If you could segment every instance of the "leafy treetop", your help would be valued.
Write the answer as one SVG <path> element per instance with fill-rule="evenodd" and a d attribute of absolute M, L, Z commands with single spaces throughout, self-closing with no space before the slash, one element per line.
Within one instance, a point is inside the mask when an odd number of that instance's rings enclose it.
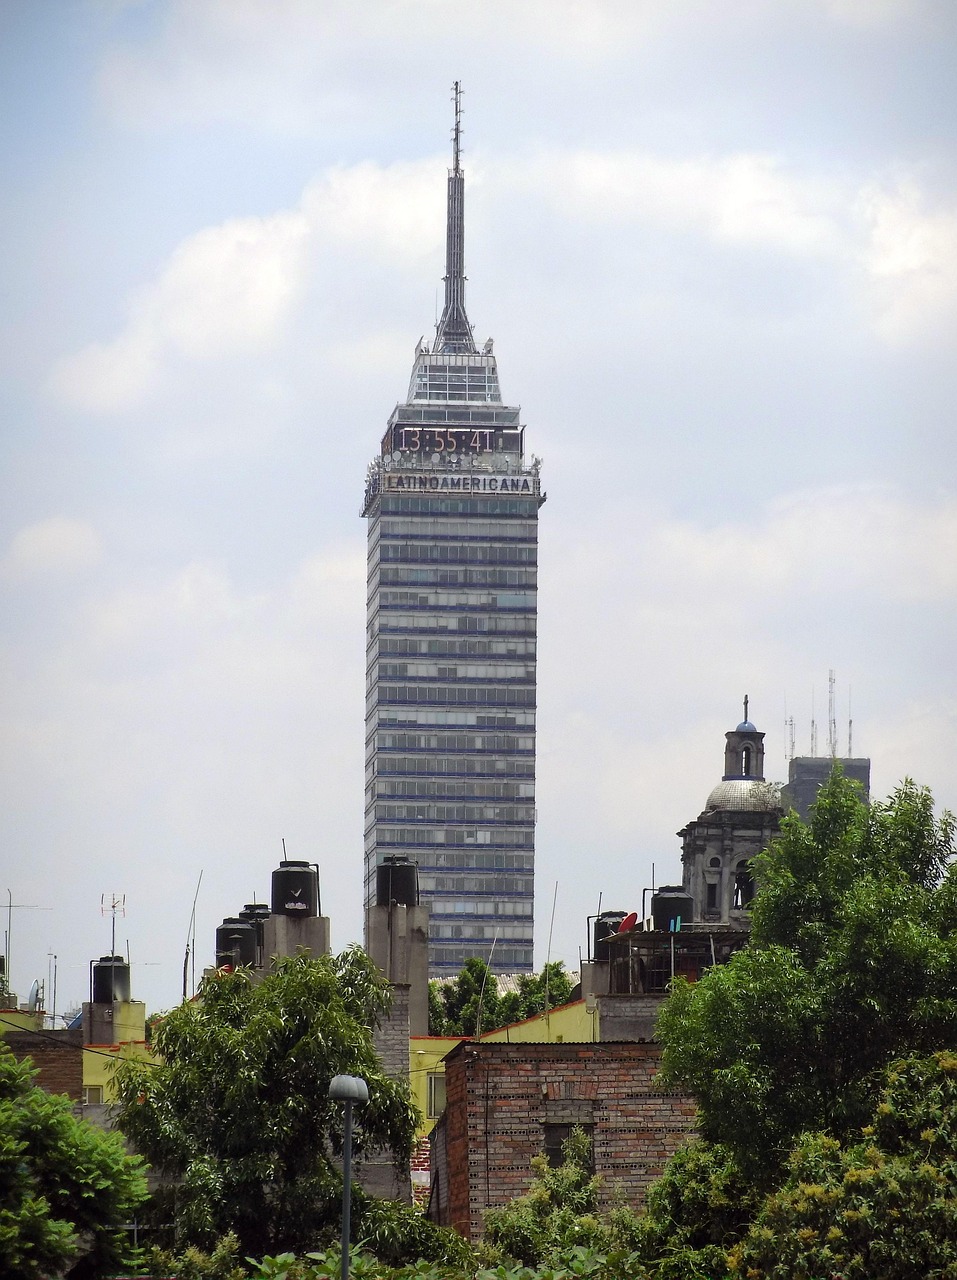
<path fill-rule="evenodd" d="M 361 948 L 350 948 L 339 956 L 286 958 L 259 982 L 245 969 L 204 979 L 198 999 L 178 1006 L 157 1027 L 154 1044 L 162 1060 L 158 1066 L 125 1059 L 116 1069 L 120 1127 L 157 1169 L 177 1182 L 175 1202 L 176 1244 L 212 1249 L 227 1232 L 234 1232 L 245 1255 L 311 1247 L 333 1235 L 338 1220 L 341 1179 L 332 1159 L 342 1148 L 342 1106 L 326 1097 L 331 1077 L 341 1073 L 363 1076 L 369 1087 L 370 1101 L 356 1108 L 354 1140 L 357 1157 L 376 1148 L 388 1147 L 399 1161 L 409 1158 L 417 1117 L 406 1085 L 384 1075 L 373 1046 L 372 1031 L 389 1005 L 390 989 Z"/>
<path fill-rule="evenodd" d="M 499 995 L 496 978 L 482 958 L 470 958 L 453 981 L 445 983 L 431 982 L 429 988 L 429 1034 L 445 1036 L 472 1036 L 529 1018 L 567 1002 L 573 989 L 573 982 L 561 961 L 549 963 L 538 975 L 521 974 L 517 981 L 517 990 Z"/>
<path fill-rule="evenodd" d="M 119 1267 L 128 1261 L 128 1234 L 121 1229 L 148 1194 L 140 1159 L 127 1155 L 117 1134 L 105 1133 L 74 1116 L 69 1098 L 50 1094 L 33 1083 L 35 1072 L 0 1041 L 0 1272 L 6 1280 L 30 1280 L 61 1273 L 72 1263 L 78 1268 L 71 1274 L 102 1274 L 102 1269 Z"/>
<path fill-rule="evenodd" d="M 957 1044 L 957 873 L 954 862 L 954 820 L 948 812 L 935 819 L 931 793 L 906 780 L 885 804 L 864 805 L 854 785 L 835 772 L 820 793 L 807 825 L 793 814 L 784 820 L 779 838 L 754 861 L 757 885 L 751 942 L 726 965 L 714 967 L 695 985 L 679 980 L 658 1021 L 666 1082 L 690 1090 L 698 1102 L 701 1132 L 707 1140 L 725 1144 L 741 1168 L 765 1185 L 773 1184 L 786 1154 L 801 1131 L 819 1128 L 841 1138 L 859 1129 L 874 1108 L 884 1069 L 893 1058 Z"/>

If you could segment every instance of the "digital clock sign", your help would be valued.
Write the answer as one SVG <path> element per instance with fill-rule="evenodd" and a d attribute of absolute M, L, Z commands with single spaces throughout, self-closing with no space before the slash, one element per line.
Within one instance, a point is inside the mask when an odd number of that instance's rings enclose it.
<path fill-rule="evenodd" d="M 455 455 L 473 455 L 503 450 L 521 452 L 521 431 L 490 428 L 458 428 L 452 427 L 410 426 L 393 428 L 391 442 L 387 438 L 384 444 L 384 452 L 395 451 L 417 453 Z"/>

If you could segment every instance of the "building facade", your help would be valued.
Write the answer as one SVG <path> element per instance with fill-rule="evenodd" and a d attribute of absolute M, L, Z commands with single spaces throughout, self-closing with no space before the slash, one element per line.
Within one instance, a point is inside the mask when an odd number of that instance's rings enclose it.
<path fill-rule="evenodd" d="M 503 404 L 491 339 L 478 349 L 465 310 L 464 239 L 464 179 L 460 163 L 459 93 L 456 85 L 453 163 L 449 172 L 445 305 L 432 343 L 418 343 L 407 399 L 395 407 L 368 476 L 363 512 L 368 521 L 365 867 L 365 906 L 375 905 L 377 866 L 390 857 L 406 857 L 417 864 L 421 901 L 429 907 L 429 970 L 433 976 L 455 973 L 472 955 L 487 959 L 497 971 L 532 971 L 534 873 L 537 537 L 541 493 L 538 459 L 527 459 L 519 408 Z"/>

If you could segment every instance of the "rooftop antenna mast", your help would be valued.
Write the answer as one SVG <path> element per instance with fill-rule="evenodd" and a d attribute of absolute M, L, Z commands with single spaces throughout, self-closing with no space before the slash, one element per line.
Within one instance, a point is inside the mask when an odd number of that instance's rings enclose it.
<path fill-rule="evenodd" d="M 849 684 L 848 689 L 848 759 L 853 758 L 853 749 L 852 745 L 853 737 L 853 721 L 851 711 L 851 687 Z"/>
<path fill-rule="evenodd" d="M 834 669 L 829 669 L 828 685 L 829 689 L 828 698 L 828 749 L 831 759 L 836 759 L 838 751 L 835 698 L 835 674 Z"/>
<path fill-rule="evenodd" d="M 811 698 L 811 717 L 810 740 L 810 753 L 811 757 L 817 757 L 817 726 L 815 716 L 814 689 L 812 685 Z"/>
<path fill-rule="evenodd" d="M 452 166 L 448 174 L 448 192 L 445 290 L 444 308 L 438 323 L 434 348 L 435 352 L 475 354 L 476 348 L 465 308 L 464 238 L 464 177 L 461 167 L 461 140 L 462 130 L 461 83 L 457 80 L 453 85 L 454 119 L 452 133 Z"/>
<path fill-rule="evenodd" d="M 111 957 L 116 954 L 116 946 L 115 942 L 116 932 L 116 921 L 117 913 L 125 918 L 126 912 L 125 894 L 120 895 L 112 894 L 108 903 L 105 893 L 101 898 L 101 915 L 111 914 Z"/>

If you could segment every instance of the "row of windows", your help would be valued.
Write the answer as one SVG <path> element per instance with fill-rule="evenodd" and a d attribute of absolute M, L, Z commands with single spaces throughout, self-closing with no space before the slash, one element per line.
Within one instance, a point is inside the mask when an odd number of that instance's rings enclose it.
<path fill-rule="evenodd" d="M 515 903 L 531 915 L 534 887 L 534 878 L 526 876 L 518 876 L 461 874 L 452 876 L 425 877 L 435 881 L 434 890 L 454 894 L 521 894 L 526 895 L 525 903 Z M 430 901 L 430 905 L 438 914 L 449 910 L 456 900 L 447 900 L 438 899 Z M 420 889 L 424 892 L 428 891 L 420 879 Z"/>
<path fill-rule="evenodd" d="M 423 827 L 407 828 L 383 826 L 378 828 L 376 843 L 380 846 L 413 846 L 444 845 L 493 844 L 498 848 L 534 848 L 534 832 L 530 829 L 513 829 L 477 830 L 473 828 L 435 828 Z"/>
<path fill-rule="evenodd" d="M 534 706 L 536 699 L 535 687 L 477 686 L 407 686 L 380 685 L 378 689 L 378 703 L 432 705 L 455 704 L 505 706 Z"/>
<path fill-rule="evenodd" d="M 536 602 L 536 593 L 532 591 L 498 592 L 472 591 L 438 591 L 422 592 L 375 588 L 379 593 L 379 606 L 383 608 L 413 607 L 418 608 L 466 608 L 478 610 L 495 609 L 513 609 L 534 610 Z"/>
<path fill-rule="evenodd" d="M 493 943 L 475 945 L 468 947 L 436 940 L 436 947 L 430 961 L 430 973 L 453 974 L 458 973 L 466 961 L 474 956 L 479 955 L 488 962 L 491 956 L 494 961 L 496 970 L 511 972 L 532 972 L 533 964 L 533 950 L 531 945 L 526 947 L 512 946 L 494 946 L 494 956 L 491 955 Z"/>
<path fill-rule="evenodd" d="M 489 849 L 470 848 L 466 849 L 443 849 L 429 850 L 421 856 L 429 861 L 418 860 L 420 888 L 424 885 L 423 875 L 427 876 L 439 871 L 452 871 L 460 873 L 473 870 L 488 871 L 531 872 L 534 868 L 534 854 L 529 852 Z M 374 853 L 368 853 L 366 859 L 366 878 L 369 885 L 373 883 L 377 865 Z M 519 891 L 520 882 L 512 876 L 502 881 L 502 890 L 514 895 Z M 462 892 L 467 888 L 458 876 L 445 885 L 436 887 Z M 531 892 L 533 887 L 530 879 L 522 892 Z"/>
<path fill-rule="evenodd" d="M 409 514 L 432 515 L 486 515 L 535 517 L 540 504 L 538 498 L 514 496 L 505 497 L 455 496 L 437 496 L 386 494 L 381 498 L 380 515 L 400 515 Z"/>
<path fill-rule="evenodd" d="M 536 710 L 484 713 L 446 709 L 436 710 L 407 706 L 402 708 L 374 707 L 368 709 L 369 732 L 377 725 L 390 725 L 413 729 L 434 726 L 454 728 L 502 729 L 534 729 Z"/>
<path fill-rule="evenodd" d="M 534 750 L 534 735 L 494 734 L 433 733 L 425 734 L 381 732 L 377 738 L 378 749 L 433 749 L 457 751 L 529 752 Z"/>
<path fill-rule="evenodd" d="M 510 899 L 477 897 L 466 899 L 439 899 L 430 903 L 431 911 L 438 914 L 467 914 L 485 916 L 508 916 L 532 920 L 533 910 L 532 900 L 528 899 L 518 901 Z M 462 891 L 460 883 L 461 877 L 427 877 L 431 881 L 452 881 L 447 887 L 453 891 Z M 434 882 L 426 886 L 420 877 L 420 889 L 424 891 L 434 890 L 437 886 Z"/>
<path fill-rule="evenodd" d="M 463 925 L 438 923 L 430 926 L 430 937 L 456 939 L 495 939 L 514 941 L 531 941 L 531 926 L 484 924 Z"/>
<path fill-rule="evenodd" d="M 376 785 L 376 795 L 380 797 L 406 798 L 425 797 L 440 797 L 444 799 L 472 798 L 481 799 L 534 799 L 534 782 L 469 781 L 429 780 L 398 781 L 380 778 Z"/>
<path fill-rule="evenodd" d="M 380 633 L 391 634 L 404 631 L 420 634 L 426 631 L 443 632 L 473 632 L 493 634 L 511 634 L 536 636 L 536 619 L 534 613 L 522 615 L 490 615 L 468 616 L 453 614 L 409 614 L 385 612 L 379 614 L 377 621 L 370 630 L 370 640 Z"/>
<path fill-rule="evenodd" d="M 396 519 L 383 518 L 370 526 L 370 547 L 380 538 L 384 540 L 398 538 L 426 539 L 430 544 L 437 540 L 466 538 L 498 543 L 521 541 L 534 546 L 537 539 L 538 522 L 513 519 L 482 520 L 430 519 L 418 518 Z"/>
<path fill-rule="evenodd" d="M 492 587 L 505 586 L 537 586 L 537 570 L 533 568 L 420 568 L 400 565 L 390 566 L 386 565 L 378 569 L 380 584 Z"/>
<path fill-rule="evenodd" d="M 425 662 L 383 663 L 378 664 L 377 672 L 379 679 L 408 677 L 426 679 L 463 680 L 518 680 L 533 681 L 535 677 L 535 664 L 493 663 L 464 663 L 452 665 Z"/>
<path fill-rule="evenodd" d="M 534 759 L 498 758 L 491 759 L 451 756 L 398 756 L 380 755 L 376 762 L 376 771 L 381 775 L 410 775 L 423 774 L 435 776 L 451 775 L 449 776 L 524 777 L 534 778 Z"/>
<path fill-rule="evenodd" d="M 533 822 L 535 817 L 533 805 L 394 804 L 376 804 L 375 809 L 375 821 L 395 821 L 519 823 Z"/>
<path fill-rule="evenodd" d="M 378 640 L 377 650 L 380 655 L 422 655 L 442 657 L 535 657 L 537 645 L 535 640 L 521 639 L 496 640 L 478 639 L 420 639 L 384 637 Z"/>
<path fill-rule="evenodd" d="M 383 539 L 379 547 L 380 561 L 477 564 L 526 563 L 532 565 L 537 564 L 537 549 L 535 545 L 484 545 L 480 543 L 441 543 L 395 542 Z"/>

